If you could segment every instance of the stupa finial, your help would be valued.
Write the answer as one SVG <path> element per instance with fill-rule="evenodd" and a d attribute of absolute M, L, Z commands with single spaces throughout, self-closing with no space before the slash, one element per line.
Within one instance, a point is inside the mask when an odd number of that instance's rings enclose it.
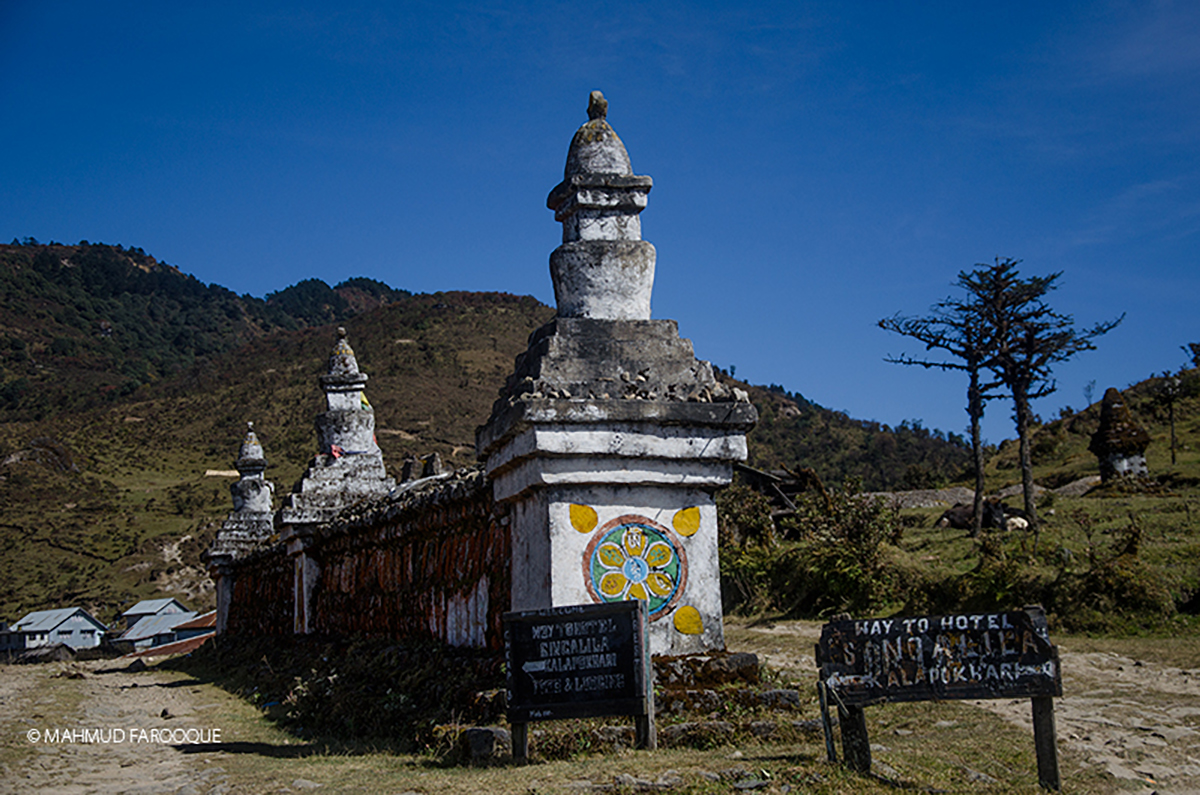
<path fill-rule="evenodd" d="M 266 462 L 262 446 L 254 430 L 252 421 L 247 421 L 247 431 L 242 443 L 239 448 L 239 454 L 235 466 L 244 477 L 248 475 L 260 475 L 266 466 Z"/>
<path fill-rule="evenodd" d="M 346 329 L 342 327 L 337 327 L 337 339 L 330 357 L 328 373 L 332 376 L 356 376 L 359 372 L 355 354 L 349 343 Z"/>
<path fill-rule="evenodd" d="M 601 91 L 595 90 L 590 93 L 588 109 L 588 116 L 590 120 L 594 120 L 598 119 L 603 120 L 607 117 L 608 102 Z"/>

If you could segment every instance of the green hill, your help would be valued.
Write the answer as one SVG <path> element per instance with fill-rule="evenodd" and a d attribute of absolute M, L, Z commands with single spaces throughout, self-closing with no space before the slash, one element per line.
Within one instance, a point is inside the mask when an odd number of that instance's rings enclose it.
<path fill-rule="evenodd" d="M 851 418 L 843 413 L 824 408 L 779 386 L 759 387 L 738 384 L 748 390 L 760 414 L 759 424 L 749 436 L 749 464 L 760 469 L 811 467 L 826 483 L 839 483 L 855 477 L 867 491 L 933 488 L 970 476 L 970 449 L 968 441 L 957 435 L 924 428 L 919 421 L 906 421 L 895 427 Z"/>
<path fill-rule="evenodd" d="M 228 477 L 204 475 L 209 470 L 229 470 L 247 420 L 253 420 L 271 465 L 267 473 L 281 495 L 289 489 L 315 451 L 314 414 L 321 409 L 316 378 L 324 370 L 334 337 L 332 326 L 273 332 L 176 375 L 84 411 L 62 411 L 45 420 L 6 422 L 0 449 L 0 565 L 8 574 L 0 584 L 0 615 L 11 617 L 44 606 L 83 603 L 108 620 L 132 600 L 156 594 L 177 593 L 194 607 L 210 604 L 207 577 L 199 568 L 199 552 L 209 544 L 229 508 Z M 499 386 L 529 334 L 553 313 L 529 297 L 466 293 L 417 296 L 361 313 L 344 322 L 369 381 L 367 393 L 376 409 L 378 439 L 390 468 L 398 470 L 406 454 L 440 453 L 444 459 L 462 466 L 474 460 L 474 428 L 487 417 Z"/>
<path fill-rule="evenodd" d="M 474 436 L 531 332 L 553 316 L 553 310 L 530 297 L 491 293 L 412 294 L 372 280 L 354 277 L 332 288 L 312 279 L 257 299 L 205 284 L 139 250 L 95 244 L 0 245 L 0 527 L 0 617 L 12 620 L 29 610 L 82 603 L 107 621 L 140 597 L 178 595 L 195 608 L 212 604 L 209 581 L 199 566 L 199 553 L 210 543 L 230 507 L 229 477 L 204 473 L 230 469 L 247 420 L 253 420 L 271 465 L 267 473 L 280 495 L 290 489 L 316 449 L 312 421 L 321 404 L 316 378 L 324 370 L 337 323 L 345 326 L 368 381 L 367 394 L 376 411 L 378 440 L 393 476 L 408 456 L 438 452 L 449 465 L 474 462 Z M 897 488 L 954 479 L 966 467 L 967 451 L 961 440 L 908 424 L 893 428 L 857 421 L 776 387 L 755 387 L 735 382 L 750 392 L 763 417 L 749 441 L 752 466 L 810 466 L 831 483 L 856 474 L 869 489 Z"/>
<path fill-rule="evenodd" d="M 1175 464 L 1171 463 L 1171 432 L 1168 407 L 1164 400 L 1165 377 L 1151 377 L 1121 390 L 1135 421 L 1149 432 L 1151 440 L 1145 454 L 1151 476 L 1165 487 L 1188 492 L 1200 486 L 1200 367 L 1179 372 L 1179 395 L 1174 407 L 1176 444 Z M 1098 430 L 1101 404 L 1098 402 L 1079 412 L 1065 412 L 1065 416 L 1036 427 L 1031 439 L 1035 483 L 1048 488 L 1057 488 L 1080 478 L 1098 474 L 1097 458 L 1088 450 L 1090 436 Z M 995 491 L 1020 482 L 1017 440 L 1006 440 L 989 460 L 985 470 L 988 489 Z"/>

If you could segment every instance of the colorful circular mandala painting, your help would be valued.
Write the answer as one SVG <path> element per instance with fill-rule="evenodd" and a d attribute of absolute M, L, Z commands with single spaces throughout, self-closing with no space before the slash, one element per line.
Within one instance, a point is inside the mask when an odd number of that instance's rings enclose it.
<path fill-rule="evenodd" d="M 686 555 L 669 530 L 643 516 L 625 515 L 612 520 L 598 530 L 585 551 L 583 563 L 585 580 L 589 593 L 595 601 L 612 602 L 636 598 L 647 601 L 649 617 L 653 620 L 667 613 L 683 590 L 687 575 Z"/>

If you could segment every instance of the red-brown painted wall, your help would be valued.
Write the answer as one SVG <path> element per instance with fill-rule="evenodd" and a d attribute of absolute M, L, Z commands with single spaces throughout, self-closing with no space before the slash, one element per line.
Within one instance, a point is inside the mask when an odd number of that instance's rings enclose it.
<path fill-rule="evenodd" d="M 340 636 L 427 637 L 458 645 L 503 649 L 501 617 L 511 606 L 511 543 L 508 522 L 493 502 L 491 484 L 480 472 L 433 483 L 391 501 L 383 500 L 317 530 L 306 553 L 320 565 L 321 573 L 309 607 L 309 629 L 316 634 Z M 234 563 L 230 577 L 235 577 L 227 631 L 232 635 L 271 635 L 292 633 L 294 600 L 293 563 L 281 546 Z"/>
<path fill-rule="evenodd" d="M 289 635 L 293 632 L 293 564 L 282 544 L 278 544 L 238 562 L 229 576 L 234 577 L 233 592 L 226 631 L 230 636 Z"/>
<path fill-rule="evenodd" d="M 511 546 L 507 521 L 495 515 L 490 486 L 458 498 L 418 507 L 383 520 L 363 522 L 355 527 L 321 536 L 311 552 L 321 565 L 321 577 L 313 597 L 312 620 L 316 633 L 378 635 L 396 637 L 433 637 L 452 644 L 502 649 L 501 615 L 511 607 Z"/>

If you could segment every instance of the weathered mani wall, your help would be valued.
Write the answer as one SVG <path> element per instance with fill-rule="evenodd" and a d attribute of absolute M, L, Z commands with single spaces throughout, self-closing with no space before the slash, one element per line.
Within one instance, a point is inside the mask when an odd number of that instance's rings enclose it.
<path fill-rule="evenodd" d="M 312 601 L 310 625 L 316 633 L 435 638 L 456 646 L 503 648 L 501 614 L 509 609 L 511 584 L 511 545 L 506 519 L 495 515 L 490 483 L 481 471 L 464 471 L 402 487 L 385 500 L 371 503 L 362 515 L 343 515 L 338 521 L 318 530 L 308 551 L 322 569 Z"/>
<path fill-rule="evenodd" d="M 318 634 L 337 636 L 429 637 L 457 646 L 503 648 L 501 617 L 511 604 L 511 544 L 507 518 L 497 513 L 490 482 L 481 470 L 464 470 L 404 484 L 385 498 L 364 503 L 358 510 L 351 508 L 315 530 L 305 552 L 319 571 L 308 608 L 308 631 Z M 297 584 L 294 559 L 281 543 L 235 560 L 229 568 L 233 585 L 228 627 L 229 635 L 276 635 L 293 634 Z"/>
<path fill-rule="evenodd" d="M 248 636 L 267 635 L 290 635 L 293 631 L 293 565 L 282 544 L 276 544 L 239 559 L 232 568 L 233 586 L 227 626 L 227 634 Z"/>

